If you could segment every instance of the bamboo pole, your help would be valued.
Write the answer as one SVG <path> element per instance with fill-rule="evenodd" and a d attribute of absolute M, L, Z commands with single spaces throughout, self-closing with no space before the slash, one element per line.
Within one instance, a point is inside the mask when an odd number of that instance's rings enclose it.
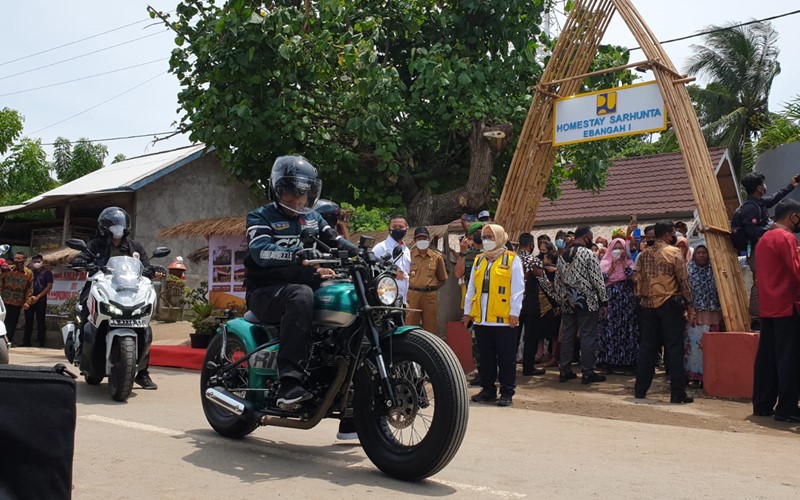
<path fill-rule="evenodd" d="M 615 12 L 619 12 L 645 53 L 649 67 L 653 70 L 681 148 L 689 181 L 698 209 L 702 226 L 708 228 L 723 228 L 728 226 L 727 213 L 706 145 L 684 83 L 690 80 L 678 72 L 652 32 L 629 0 L 578 0 L 567 21 L 535 93 L 515 151 L 498 207 L 496 218 L 513 238 L 531 229 L 555 159 L 556 149 L 552 144 L 553 110 L 554 95 L 568 96 L 577 93 L 612 17 Z M 734 331 L 749 331 L 746 296 L 740 267 L 729 238 L 724 230 L 710 230 L 706 235 L 727 329 Z"/>
<path fill-rule="evenodd" d="M 665 51 L 630 0 L 613 0 L 619 12 L 629 27 L 648 58 L 659 60 L 660 64 L 654 68 L 654 73 L 674 126 L 681 150 L 702 226 L 712 228 L 723 228 L 728 226 L 727 213 L 708 150 L 686 87 L 674 84 L 676 80 L 685 79 L 675 69 Z M 731 331 L 749 331 L 750 325 L 745 289 L 740 266 L 727 232 L 709 231 L 705 237 L 712 257 L 711 261 L 727 328 Z"/>

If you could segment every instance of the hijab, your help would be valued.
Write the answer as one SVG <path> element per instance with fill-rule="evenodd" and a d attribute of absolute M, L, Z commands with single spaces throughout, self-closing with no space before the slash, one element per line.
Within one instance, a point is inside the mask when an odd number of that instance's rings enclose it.
<path fill-rule="evenodd" d="M 610 244 L 608 250 L 603 257 L 600 263 L 601 270 L 605 275 L 610 271 L 613 260 L 612 252 L 616 247 L 617 243 L 621 245 L 623 250 L 623 254 L 626 266 L 633 269 L 634 264 L 627 241 L 622 238 L 614 238 Z"/>
<path fill-rule="evenodd" d="M 721 306 L 719 300 L 716 284 L 713 275 L 712 267 L 710 262 L 704 266 L 700 266 L 693 257 L 688 266 L 688 276 L 692 291 L 693 303 L 697 311 L 721 311 Z M 702 247 L 707 249 L 706 245 L 698 245 L 698 248 Z"/>
<path fill-rule="evenodd" d="M 496 244 L 496 248 L 490 251 L 484 250 L 483 253 L 488 260 L 494 260 L 501 255 L 507 250 L 504 244 L 508 241 L 508 236 L 503 227 L 497 224 L 486 224 L 482 230 L 482 233 L 487 227 L 493 233 Z"/>
<path fill-rule="evenodd" d="M 693 249 L 689 246 L 688 239 L 682 236 L 678 238 L 676 246 L 683 251 L 681 246 L 683 243 L 688 250 L 685 259 L 687 263 L 693 261 Z"/>

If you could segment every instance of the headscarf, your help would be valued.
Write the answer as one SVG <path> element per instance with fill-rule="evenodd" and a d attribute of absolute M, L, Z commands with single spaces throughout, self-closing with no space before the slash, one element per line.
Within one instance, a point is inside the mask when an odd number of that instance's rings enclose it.
<path fill-rule="evenodd" d="M 687 263 L 693 261 L 693 251 L 691 247 L 689 246 L 688 239 L 685 237 L 679 237 L 676 245 L 679 249 L 680 248 L 682 243 L 685 244 L 685 245 L 688 250 L 685 259 Z"/>
<path fill-rule="evenodd" d="M 503 227 L 497 224 L 486 224 L 482 230 L 489 228 L 493 234 L 497 245 L 495 249 L 488 251 L 484 249 L 483 254 L 490 260 L 494 260 L 507 250 L 505 246 L 508 236 Z"/>
<path fill-rule="evenodd" d="M 600 262 L 601 271 L 604 273 L 608 273 L 611 268 L 613 260 L 612 252 L 618 243 L 621 245 L 624 253 L 625 261 L 627 267 L 633 268 L 634 264 L 627 241 L 622 238 L 615 238 L 610 244 L 608 250 Z"/>
<path fill-rule="evenodd" d="M 721 311 L 721 306 L 719 300 L 716 284 L 713 275 L 712 267 L 710 262 L 704 266 L 699 266 L 693 257 L 688 266 L 688 274 L 689 280 L 692 290 L 693 305 L 697 311 Z M 702 247 L 708 250 L 705 245 L 698 245 L 698 249 Z"/>

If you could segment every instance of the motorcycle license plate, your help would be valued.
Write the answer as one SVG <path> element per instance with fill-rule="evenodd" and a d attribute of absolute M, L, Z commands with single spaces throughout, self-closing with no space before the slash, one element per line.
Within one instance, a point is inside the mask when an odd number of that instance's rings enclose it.
<path fill-rule="evenodd" d="M 109 322 L 109 326 L 116 327 L 122 327 L 143 328 L 147 326 L 147 321 L 142 319 L 110 319 Z"/>

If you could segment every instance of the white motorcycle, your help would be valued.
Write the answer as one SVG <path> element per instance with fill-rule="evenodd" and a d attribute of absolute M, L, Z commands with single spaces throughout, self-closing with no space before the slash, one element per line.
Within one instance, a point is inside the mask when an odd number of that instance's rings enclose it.
<path fill-rule="evenodd" d="M 0 299 L 0 364 L 9 364 L 9 342 L 7 332 L 4 322 L 6 315 L 6 310 L 1 296 Z M 0 257 L 9 250 L 10 246 L 5 244 L 0 246 Z"/>
<path fill-rule="evenodd" d="M 149 355 L 152 333 L 149 323 L 155 311 L 157 295 L 151 280 L 143 275 L 144 268 L 136 253 L 134 257 L 120 256 L 111 257 L 103 267 L 90 263 L 88 267 L 90 287 L 87 303 L 88 319 L 83 328 L 83 336 L 77 335 L 81 319 L 81 304 L 76 307 L 77 323 L 70 322 L 62 328 L 66 358 L 78 368 L 88 384 L 97 386 L 107 376 L 110 395 L 115 401 L 125 401 L 131 393 L 135 377 L 140 367 Z M 66 242 L 69 247 L 83 252 L 88 246 L 81 240 L 71 239 Z M 159 247 L 153 253 L 154 258 L 167 256 L 170 252 L 169 248 Z"/>

